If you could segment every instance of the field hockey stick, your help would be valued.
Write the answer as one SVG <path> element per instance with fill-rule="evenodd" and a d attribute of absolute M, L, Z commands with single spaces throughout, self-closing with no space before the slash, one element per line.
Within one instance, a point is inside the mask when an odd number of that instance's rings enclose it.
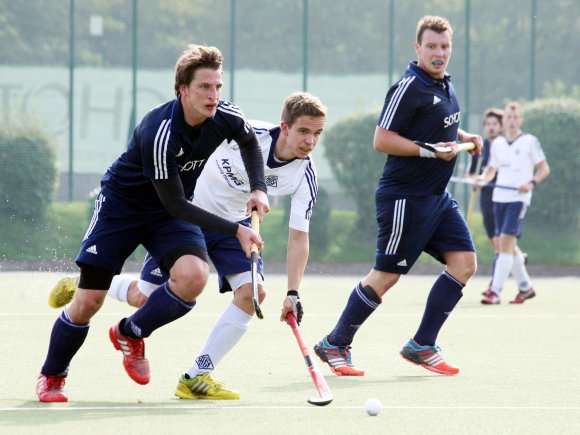
<path fill-rule="evenodd" d="M 319 406 L 325 406 L 332 402 L 333 397 L 329 387 L 317 366 L 315 366 L 311 358 L 307 347 L 303 339 L 294 313 L 289 312 L 286 318 L 290 326 L 297 341 L 309 372 L 320 397 L 321 398 L 308 398 L 308 403 Z"/>
<path fill-rule="evenodd" d="M 251 247 L 251 268 L 252 288 L 253 292 L 252 297 L 256 315 L 259 319 L 263 319 L 263 314 L 261 308 L 259 304 L 258 285 L 258 279 L 257 277 L 258 273 L 259 251 L 257 246 L 254 242 Z M 259 216 L 256 210 L 253 210 L 252 213 L 251 226 L 254 231 L 259 234 L 260 226 Z"/>
<path fill-rule="evenodd" d="M 433 152 L 438 152 L 447 153 L 452 151 L 452 148 L 450 147 L 435 146 L 435 145 L 424 142 L 418 141 L 414 141 L 415 144 L 423 148 Z M 458 152 L 462 151 L 466 151 L 475 149 L 475 144 L 471 142 L 467 142 L 463 143 L 457 143 L 458 148 Z"/>
<path fill-rule="evenodd" d="M 515 191 L 519 190 L 519 187 L 510 186 L 504 185 L 502 185 L 495 183 L 479 184 L 475 181 L 471 179 L 467 179 L 459 177 L 454 177 L 454 176 L 450 178 L 450 182 L 452 182 L 471 185 L 474 186 L 478 185 L 480 187 L 488 187 L 504 189 L 511 190 L 515 190 Z"/>

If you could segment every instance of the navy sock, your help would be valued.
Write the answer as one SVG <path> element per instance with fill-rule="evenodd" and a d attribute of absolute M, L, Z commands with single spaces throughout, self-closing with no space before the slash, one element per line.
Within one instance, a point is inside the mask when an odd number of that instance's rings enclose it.
<path fill-rule="evenodd" d="M 440 330 L 450 314 L 463 295 L 462 290 L 465 285 L 454 278 L 445 271 L 436 281 L 431 290 L 428 297 L 427 302 L 422 320 L 414 339 L 419 345 L 426 345 L 433 346 Z"/>
<path fill-rule="evenodd" d="M 85 341 L 89 330 L 89 324 L 77 324 L 71 321 L 65 309 L 57 319 L 52 329 L 48 352 L 46 359 L 42 368 L 41 373 L 47 375 L 56 375 L 67 376 L 69 363 Z"/>
<path fill-rule="evenodd" d="M 330 344 L 337 346 L 346 346 L 351 344 L 357 331 L 364 322 L 374 311 L 382 301 L 370 286 L 363 287 L 360 282 L 353 290 L 343 311 L 333 331 L 329 334 L 327 339 Z"/>
<path fill-rule="evenodd" d="M 195 301 L 190 303 L 182 300 L 170 290 L 167 282 L 152 292 L 146 303 L 137 311 L 131 316 L 126 319 L 121 325 L 121 329 L 124 334 L 130 337 L 139 337 L 144 338 L 150 336 L 153 331 L 166 324 L 178 319 L 188 313 L 195 305 Z"/>

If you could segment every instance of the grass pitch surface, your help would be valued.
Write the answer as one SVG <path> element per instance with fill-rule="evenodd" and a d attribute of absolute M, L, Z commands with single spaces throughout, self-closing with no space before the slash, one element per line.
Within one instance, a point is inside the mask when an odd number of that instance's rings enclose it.
<path fill-rule="evenodd" d="M 191 314 L 156 331 L 146 342 L 146 354 L 150 360 L 152 380 L 148 386 L 139 386 L 129 379 L 122 368 L 121 353 L 114 350 L 108 338 L 108 328 L 133 309 L 110 298 L 94 318 L 86 342 L 72 362 L 66 388 L 71 400 L 66 404 L 39 404 L 33 389 L 47 350 L 50 331 L 59 311 L 47 306 L 47 292 L 62 274 L 42 272 L 4 272 L 0 274 L 0 319 L 2 327 L 0 365 L 0 432 L 4 434 L 81 434 L 154 433 L 177 434 L 379 434 L 389 433 L 476 434 L 580 434 L 580 362 L 578 293 L 580 278 L 561 277 L 533 279 L 538 297 L 518 306 L 506 303 L 517 293 L 512 281 L 508 283 L 501 306 L 482 306 L 479 301 L 488 277 L 475 278 L 465 289 L 465 295 L 438 338 L 445 358 L 463 369 L 458 376 L 444 377 L 407 363 L 397 355 L 402 345 L 413 335 L 421 319 L 426 297 L 435 276 L 405 276 L 384 298 L 382 304 L 359 331 L 353 344 L 353 363 L 367 370 L 364 377 L 355 378 L 336 377 L 312 354 L 334 393 L 334 401 L 323 409 L 307 404 L 306 398 L 317 395 L 289 326 L 278 321 L 286 280 L 284 276 L 267 276 L 268 297 L 263 306 L 265 320 L 252 319 L 250 330 L 214 372 L 214 377 L 242 393 L 239 401 L 223 402 L 178 400 L 173 394 L 179 375 L 189 367 L 219 314 L 232 297 L 218 294 L 214 275 Z M 358 277 L 305 276 L 301 296 L 306 313 L 301 327 L 303 336 L 311 346 L 332 329 Z M 385 407 L 378 417 L 368 417 L 362 407 L 369 397 L 377 397 Z"/>

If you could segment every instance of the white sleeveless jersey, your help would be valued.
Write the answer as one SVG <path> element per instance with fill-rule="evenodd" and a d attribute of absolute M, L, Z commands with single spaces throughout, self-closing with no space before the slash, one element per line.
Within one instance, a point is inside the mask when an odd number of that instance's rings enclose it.
<path fill-rule="evenodd" d="M 311 156 L 305 159 L 295 159 L 288 161 L 279 161 L 274 155 L 275 143 L 280 133 L 280 127 L 273 124 L 257 121 L 249 121 L 255 130 L 262 150 L 265 167 L 265 177 L 269 196 L 292 195 L 289 227 L 304 232 L 308 232 L 310 219 L 318 191 L 316 169 Z M 234 141 L 224 141 L 209 158 L 197 182 L 192 200 L 193 204 L 229 220 L 238 222 L 247 218 L 246 208 L 250 193 L 249 179 L 245 170 L 238 144 Z"/>
<path fill-rule="evenodd" d="M 495 139 L 491 148 L 491 152 L 490 159 L 488 164 L 497 169 L 497 177 L 496 184 L 517 187 L 518 187 L 532 180 L 534 173 L 534 169 L 537 164 L 545 160 L 545 156 L 538 139 L 534 136 L 530 134 L 521 134 L 510 144 L 505 137 L 501 136 Z M 531 191 L 527 193 L 520 193 L 515 190 L 496 188 L 493 191 L 492 201 L 497 202 L 505 203 L 510 202 L 522 202 L 527 205 L 530 205 L 532 195 Z"/>

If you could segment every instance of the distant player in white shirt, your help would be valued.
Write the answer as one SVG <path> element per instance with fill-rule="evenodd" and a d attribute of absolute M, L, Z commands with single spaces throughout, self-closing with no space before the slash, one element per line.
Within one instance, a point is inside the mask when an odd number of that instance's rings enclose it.
<path fill-rule="evenodd" d="M 317 144 L 326 122 L 326 108 L 317 97 L 301 92 L 290 95 L 285 101 L 279 126 L 255 120 L 251 122 L 262 150 L 269 196 L 292 195 L 287 256 L 288 291 L 283 303 L 280 320 L 284 320 L 289 312 L 293 312 L 299 322 L 304 314 L 298 293 L 309 255 L 309 225 L 318 190 L 316 169 L 310 154 Z M 233 300 L 218 319 L 193 364 L 180 379 L 175 393 L 179 398 L 229 400 L 240 398 L 238 392 L 226 389 L 224 385 L 212 379 L 211 374 L 221 360 L 235 345 L 247 330 L 254 311 L 251 281 L 251 265 L 237 238 L 205 229 L 203 232 L 209 256 L 218 273 L 220 292 L 235 291 Z M 248 226 L 252 223 L 246 206 L 250 193 L 248 177 L 236 141 L 224 141 L 209 158 L 197 182 L 192 203 L 221 217 Z M 168 279 L 152 258 L 148 254 L 139 280 L 130 275 L 116 275 L 107 294 L 138 308 L 144 304 L 153 290 Z M 56 293 L 71 292 L 70 279 L 64 278 L 52 290 L 50 300 L 60 300 Z M 260 303 L 265 297 L 263 264 L 261 260 L 258 268 Z"/>
<path fill-rule="evenodd" d="M 492 200 L 494 204 L 495 228 L 499 252 L 496 262 L 489 294 L 482 299 L 483 304 L 499 304 L 501 291 L 511 271 L 518 284 L 519 292 L 511 304 L 522 304 L 525 300 L 533 298 L 536 294 L 532 287 L 523 257 L 517 247 L 517 241 L 521 236 L 522 226 L 527 210 L 531 202 L 532 190 L 549 176 L 550 169 L 539 141 L 535 136 L 522 132 L 520 128 L 523 122 L 522 111 L 519 103 L 511 102 L 506 106 L 503 119 L 505 137 L 499 137 L 494 141 L 488 165 L 479 180 L 489 183 L 497 173 L 496 184 L 517 187 L 517 190 L 494 188 Z"/>

